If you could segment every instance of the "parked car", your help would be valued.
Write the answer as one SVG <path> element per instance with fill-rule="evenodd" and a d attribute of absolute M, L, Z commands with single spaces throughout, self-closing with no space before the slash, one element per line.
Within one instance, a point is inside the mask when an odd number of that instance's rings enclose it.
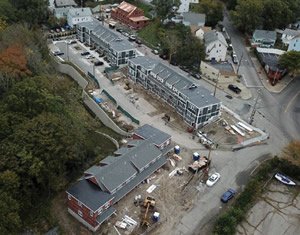
<path fill-rule="evenodd" d="M 158 56 L 164 60 L 167 60 L 168 59 L 168 55 L 164 54 L 161 54 Z"/>
<path fill-rule="evenodd" d="M 142 44 L 142 41 L 138 39 L 136 39 L 136 43 L 139 45 Z"/>
<path fill-rule="evenodd" d="M 58 33 L 60 33 L 60 29 L 58 28 L 57 27 L 55 31 Z"/>
<path fill-rule="evenodd" d="M 100 66 L 104 64 L 102 61 L 95 61 L 94 64 L 96 66 Z"/>
<path fill-rule="evenodd" d="M 135 41 L 136 40 L 136 36 L 134 35 L 130 35 L 129 37 L 129 41 Z"/>
<path fill-rule="evenodd" d="M 229 89 L 237 94 L 239 94 L 241 91 L 241 89 L 235 85 L 230 84 L 228 85 L 228 89 Z"/>
<path fill-rule="evenodd" d="M 210 187 L 214 185 L 220 178 L 220 174 L 219 173 L 215 173 L 211 175 L 206 182 L 206 185 Z"/>
<path fill-rule="evenodd" d="M 154 49 L 153 51 L 152 49 L 152 53 L 156 55 L 160 54 L 159 53 L 158 50 Z"/>
<path fill-rule="evenodd" d="M 66 43 L 70 45 L 72 44 L 76 44 L 77 43 L 76 40 L 70 40 Z"/>
<path fill-rule="evenodd" d="M 84 58 L 89 59 L 91 59 L 96 58 L 92 55 L 88 55 Z"/>
<path fill-rule="evenodd" d="M 86 52 L 82 52 L 81 55 L 82 56 L 86 56 L 90 54 L 88 51 L 84 51 Z"/>
<path fill-rule="evenodd" d="M 122 33 L 125 37 L 129 37 L 129 34 L 126 32 L 122 32 Z"/>
<path fill-rule="evenodd" d="M 190 72 L 191 76 L 199 80 L 201 79 L 201 75 L 199 73 L 191 72 L 191 74 Z"/>
<path fill-rule="evenodd" d="M 231 189 L 229 189 L 222 195 L 221 200 L 222 202 L 226 203 L 235 196 L 236 192 L 235 190 L 230 188 Z"/>
<path fill-rule="evenodd" d="M 123 30 L 119 28 L 118 28 L 115 30 L 121 33 L 123 32 Z"/>
<path fill-rule="evenodd" d="M 236 52 L 232 52 L 232 56 L 231 54 L 232 58 L 232 60 L 234 64 L 238 64 L 238 59 L 236 54 L 234 53 Z"/>
<path fill-rule="evenodd" d="M 55 56 L 59 56 L 64 55 L 64 53 L 60 51 L 54 51 L 53 54 Z"/>
<path fill-rule="evenodd" d="M 65 29 L 62 27 L 60 28 L 61 32 L 65 32 Z"/>

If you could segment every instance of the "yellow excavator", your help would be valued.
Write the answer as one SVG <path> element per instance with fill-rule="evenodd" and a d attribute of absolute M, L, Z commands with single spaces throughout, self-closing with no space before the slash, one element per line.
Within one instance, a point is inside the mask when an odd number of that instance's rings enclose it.
<path fill-rule="evenodd" d="M 149 227 L 150 224 L 148 220 L 148 215 L 149 209 L 150 207 L 154 207 L 155 205 L 155 199 L 149 196 L 147 196 L 144 201 L 143 205 L 146 209 L 143 219 L 142 224 L 140 225 Z"/>

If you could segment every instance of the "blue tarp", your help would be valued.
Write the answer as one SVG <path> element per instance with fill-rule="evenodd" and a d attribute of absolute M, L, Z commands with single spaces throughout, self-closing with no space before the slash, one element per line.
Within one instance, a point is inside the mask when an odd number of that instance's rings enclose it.
<path fill-rule="evenodd" d="M 95 97 L 93 97 L 97 104 L 104 102 L 103 101 L 103 99 Z"/>

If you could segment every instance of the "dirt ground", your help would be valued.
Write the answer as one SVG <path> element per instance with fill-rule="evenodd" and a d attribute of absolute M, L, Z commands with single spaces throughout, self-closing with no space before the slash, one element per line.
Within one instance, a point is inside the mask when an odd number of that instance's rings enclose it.
<path fill-rule="evenodd" d="M 173 171 L 177 167 L 181 168 L 184 167 L 187 169 L 189 164 L 193 162 L 192 157 L 192 152 L 186 149 L 182 149 L 180 156 L 183 158 L 182 161 L 177 161 L 175 168 L 168 163 L 160 170 L 152 175 L 150 178 L 155 176 L 155 178 L 148 183 L 150 184 L 145 183 L 140 185 L 119 202 L 115 207 L 117 210 L 117 215 L 112 217 L 109 221 L 109 224 L 104 225 L 106 230 L 107 228 L 109 234 L 117 234 L 113 226 L 118 221 L 122 221 L 123 216 L 127 215 L 137 221 L 139 226 L 142 220 L 145 210 L 142 206 L 136 206 L 134 203 L 134 196 L 141 195 L 142 200 L 148 196 L 155 198 L 156 202 L 155 209 L 149 213 L 149 221 L 151 221 L 151 215 L 156 211 L 160 213 L 160 223 L 153 223 L 147 231 L 153 234 L 163 234 L 163 231 L 170 231 L 173 226 L 185 212 L 191 208 L 193 204 L 199 189 L 199 181 L 205 176 L 201 173 L 195 174 L 195 175 L 188 171 L 184 171 L 183 175 L 176 175 L 170 178 L 169 173 Z M 133 232 L 133 234 L 142 234 L 146 229 L 138 226 Z M 150 194 L 145 191 L 152 185 L 156 185 L 158 187 Z M 118 231 L 122 234 L 128 234 L 126 231 L 119 228 Z"/>

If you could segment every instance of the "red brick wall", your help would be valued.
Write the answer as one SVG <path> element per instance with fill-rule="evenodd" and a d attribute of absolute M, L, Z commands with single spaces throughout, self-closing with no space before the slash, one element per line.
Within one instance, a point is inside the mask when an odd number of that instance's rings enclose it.
<path fill-rule="evenodd" d="M 144 139 L 139 136 L 135 134 L 132 135 L 134 136 L 132 136 L 134 140 L 139 140 Z"/>
<path fill-rule="evenodd" d="M 90 216 L 90 209 L 86 207 L 86 206 L 82 204 L 81 207 L 78 203 L 78 200 L 71 196 L 70 200 L 67 193 L 68 207 L 69 208 L 77 214 L 79 215 L 78 212 L 79 211 L 83 212 L 81 217 L 88 223 L 94 227 L 98 225 L 97 221 L 96 220 L 98 214 L 93 213 L 93 216 Z"/>

